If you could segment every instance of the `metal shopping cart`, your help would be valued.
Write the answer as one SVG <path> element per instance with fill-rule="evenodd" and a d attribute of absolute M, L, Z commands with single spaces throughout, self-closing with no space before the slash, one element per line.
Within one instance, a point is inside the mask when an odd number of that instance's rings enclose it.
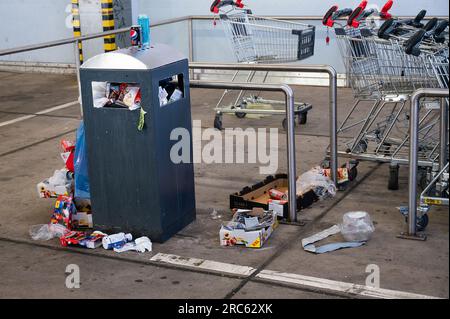
<path fill-rule="evenodd" d="M 389 183 L 389 188 L 394 189 L 398 186 L 398 164 L 407 163 L 409 110 L 406 106 L 410 94 L 416 89 L 424 87 L 440 87 L 440 82 L 445 85 L 445 77 L 434 74 L 431 63 L 426 63 L 427 58 L 423 56 L 415 56 L 406 52 L 407 47 L 412 45 L 406 42 L 418 31 L 411 25 L 418 25 L 424 16 L 423 10 L 415 19 L 396 24 L 404 30 L 400 32 L 394 28 L 388 32 L 395 35 L 390 38 L 379 38 L 380 30 L 388 34 L 386 25 L 392 25 L 392 18 L 387 19 L 380 28 L 376 28 L 374 24 L 362 23 L 365 28 L 355 28 L 350 20 L 356 17 L 352 13 L 346 25 L 335 29 L 339 47 L 344 63 L 349 71 L 349 83 L 353 90 L 356 100 L 339 128 L 338 133 L 350 136 L 343 141 L 344 151 L 339 151 L 341 155 L 367 160 L 390 162 L 396 169 L 391 169 L 391 177 Z M 421 122 L 421 156 L 426 165 L 431 166 L 439 143 L 437 126 L 439 122 L 438 113 L 432 110 L 433 103 L 427 101 L 423 109 L 424 115 Z M 359 106 L 366 102 L 371 103 L 363 118 L 355 116 Z M 330 26 L 330 22 L 333 18 L 329 11 L 324 18 L 324 24 Z M 438 49 L 441 45 L 427 43 L 429 49 Z M 334 8 L 335 15 L 348 11 Z M 428 32 L 433 29 L 428 22 L 426 25 Z M 434 67 L 437 71 L 446 69 Z M 332 21 L 331 25 L 336 24 Z"/>
<path fill-rule="evenodd" d="M 305 59 L 314 55 L 315 33 L 315 27 L 310 25 L 259 17 L 252 14 L 251 10 L 245 8 L 241 0 L 215 0 L 210 8 L 213 13 L 218 14 L 227 38 L 230 43 L 238 63 L 288 63 Z M 244 118 L 248 113 L 264 115 L 285 115 L 285 109 L 274 109 L 272 106 L 285 104 L 281 101 L 263 99 L 259 93 L 248 95 L 246 91 L 240 91 L 230 105 L 224 106 L 224 102 L 230 91 L 224 91 L 215 108 L 216 114 L 214 122 L 214 127 L 222 130 L 222 114 L 227 113 L 233 113 L 239 118 Z M 313 107 L 309 103 L 296 103 L 296 114 L 299 124 L 305 124 L 307 120 L 307 112 Z M 261 77 L 263 83 L 267 81 L 270 72 L 264 72 L 258 77 L 256 71 L 249 71 L 244 76 L 246 82 L 251 82 Z M 235 81 L 240 77 L 242 72 L 236 70 L 230 81 Z M 286 118 L 282 124 L 286 130 Z"/>
<path fill-rule="evenodd" d="M 324 18 L 324 25 L 335 28 L 336 37 L 341 55 L 349 74 L 348 79 L 356 100 L 338 130 L 341 151 L 340 155 L 357 159 L 391 163 L 388 187 L 392 189 L 398 189 L 398 180 L 399 164 L 408 164 L 410 111 L 408 104 L 410 95 L 419 88 L 448 88 L 449 77 L 448 32 L 448 21 L 434 18 L 425 23 L 421 22 L 427 12 L 423 10 L 412 20 L 400 20 L 390 17 L 379 27 L 373 23 L 359 18 L 365 7 L 364 1 L 358 8 L 359 14 L 349 13 L 348 9 L 340 10 L 336 7 L 331 8 Z M 423 190 L 421 197 L 421 204 L 448 204 L 448 139 L 442 137 L 448 134 L 448 124 L 442 115 L 449 111 L 440 110 L 438 100 L 424 99 L 420 107 L 419 136 L 418 145 L 420 174 L 419 183 Z M 427 216 L 423 215 L 418 220 L 418 226 L 423 230 L 428 222 Z M 335 23 L 335 18 L 349 15 L 346 25 Z M 350 19 L 359 19 L 358 28 Z M 448 108 L 448 98 L 443 105 Z M 389 15 L 378 15 L 383 19 Z M 443 126 L 446 134 L 442 132 Z"/>

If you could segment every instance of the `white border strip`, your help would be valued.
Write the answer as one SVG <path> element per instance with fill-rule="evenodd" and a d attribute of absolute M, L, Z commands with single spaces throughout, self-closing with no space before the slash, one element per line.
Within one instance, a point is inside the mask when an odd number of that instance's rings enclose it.
<path fill-rule="evenodd" d="M 264 270 L 255 277 L 277 282 L 281 282 L 315 288 L 330 290 L 339 292 L 373 298 L 390 299 L 440 299 L 440 298 L 431 296 L 411 293 L 386 289 L 378 288 L 331 280 L 314 277 L 300 275 L 268 270 Z"/>
<path fill-rule="evenodd" d="M 11 120 L 3 122 L 0 123 L 0 127 L 6 126 L 12 124 L 19 122 L 36 117 L 36 116 L 45 114 L 49 113 L 66 108 L 80 103 L 78 101 L 74 101 L 68 103 L 49 108 L 38 112 L 34 114 L 27 115 Z"/>
<path fill-rule="evenodd" d="M 257 270 L 251 267 L 237 265 L 207 260 L 195 258 L 188 258 L 170 254 L 158 253 L 149 260 L 153 261 L 160 262 L 186 267 L 206 270 L 229 274 L 242 276 L 247 277 Z"/>
<path fill-rule="evenodd" d="M 383 299 L 442 299 L 437 297 L 400 291 L 378 288 L 343 282 L 296 274 L 267 270 L 263 270 L 254 277 L 273 282 L 281 282 L 306 287 L 310 287 L 318 289 L 334 291 L 350 295 L 357 295 L 365 297 Z M 247 277 L 254 273 L 256 269 L 251 267 L 219 262 L 196 258 L 191 258 L 170 254 L 158 253 L 149 260 L 156 262 L 160 262 L 189 268 L 207 270 L 231 275 Z"/>

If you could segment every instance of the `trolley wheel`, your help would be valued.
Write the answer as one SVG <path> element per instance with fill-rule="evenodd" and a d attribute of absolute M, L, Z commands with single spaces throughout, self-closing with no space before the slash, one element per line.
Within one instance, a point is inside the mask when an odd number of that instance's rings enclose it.
<path fill-rule="evenodd" d="M 243 102 L 239 105 L 241 106 L 233 106 L 232 109 L 246 109 L 247 103 Z M 243 112 L 237 112 L 236 111 L 235 116 L 241 119 L 246 117 L 247 113 Z"/>
<path fill-rule="evenodd" d="M 417 227 L 417 231 L 424 231 L 426 228 L 429 222 L 429 219 L 428 214 L 423 214 L 422 216 L 417 218 L 416 227 Z"/>
<path fill-rule="evenodd" d="M 389 174 L 388 189 L 391 190 L 398 190 L 399 188 L 399 166 L 398 164 L 396 165 L 390 165 L 389 170 Z"/>
<path fill-rule="evenodd" d="M 349 176 L 349 180 L 351 181 L 355 180 L 358 174 L 357 166 L 353 166 L 348 172 Z"/>
<path fill-rule="evenodd" d="M 301 125 L 303 125 L 307 123 L 307 112 L 303 112 L 298 114 L 298 123 Z"/>
<path fill-rule="evenodd" d="M 358 144 L 356 150 L 357 151 L 359 151 L 359 153 L 365 153 L 367 151 L 368 145 L 367 141 L 365 140 L 361 140 Z"/>
<path fill-rule="evenodd" d="M 222 117 L 220 114 L 216 114 L 215 118 L 214 119 L 214 128 L 216 128 L 218 130 L 223 130 Z"/>
<path fill-rule="evenodd" d="M 282 126 L 285 131 L 287 131 L 287 118 L 284 118 L 282 122 Z M 295 120 L 294 122 L 294 127 L 295 125 Z"/>

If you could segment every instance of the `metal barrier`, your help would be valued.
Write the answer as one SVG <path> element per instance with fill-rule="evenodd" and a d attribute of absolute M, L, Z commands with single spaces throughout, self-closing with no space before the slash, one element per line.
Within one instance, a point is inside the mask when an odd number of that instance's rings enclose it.
<path fill-rule="evenodd" d="M 287 153 L 288 175 L 288 188 L 289 222 L 297 222 L 296 208 L 297 206 L 296 199 L 296 167 L 295 144 L 295 134 L 294 130 L 295 126 L 294 120 L 295 114 L 294 92 L 288 85 L 282 84 L 239 83 L 219 82 L 190 81 L 190 88 L 217 89 L 242 90 L 276 91 L 281 92 L 285 94 L 286 100 L 287 128 Z"/>
<path fill-rule="evenodd" d="M 441 98 L 441 118 L 444 112 L 444 118 L 447 118 L 446 114 L 447 112 L 445 106 L 446 102 L 442 100 L 449 97 L 449 91 L 445 89 L 420 89 L 415 91 L 411 97 L 410 128 L 409 162 L 409 187 L 408 232 L 399 237 L 410 239 L 418 239 L 423 240 L 427 237 L 417 235 L 417 176 L 419 161 L 418 162 L 419 120 L 419 108 L 421 99 L 427 97 L 434 97 Z M 441 156 L 445 156 L 446 150 L 446 144 L 447 129 L 441 128 L 440 132 Z M 440 163 L 444 166 L 444 162 L 441 158 Z M 442 126 L 448 125 L 448 123 L 441 123 Z M 443 166 L 439 167 L 443 170 Z"/>
<path fill-rule="evenodd" d="M 325 73 L 329 75 L 329 121 L 330 125 L 329 129 L 330 139 L 330 164 L 332 181 L 337 185 L 338 158 L 337 147 L 337 72 L 333 67 L 326 65 L 298 65 L 292 64 L 288 65 L 268 64 L 224 64 L 202 63 L 196 63 L 194 62 L 189 65 L 190 69 L 213 69 L 217 70 L 250 71 L 286 72 Z"/>

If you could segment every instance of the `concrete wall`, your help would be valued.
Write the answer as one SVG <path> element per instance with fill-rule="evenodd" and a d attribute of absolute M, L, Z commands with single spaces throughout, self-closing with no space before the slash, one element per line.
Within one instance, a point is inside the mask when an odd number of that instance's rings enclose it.
<path fill-rule="evenodd" d="M 33 0 L 0 0 L 0 49 L 12 48 L 22 46 L 40 43 L 74 36 L 71 24 L 71 4 L 70 0 L 43 0 L 39 1 Z M 67 63 L 74 63 L 74 49 L 72 45 L 66 45 L 59 47 L 27 52 L 20 54 L 0 57 L 0 60 L 9 61 L 44 62 Z"/>

